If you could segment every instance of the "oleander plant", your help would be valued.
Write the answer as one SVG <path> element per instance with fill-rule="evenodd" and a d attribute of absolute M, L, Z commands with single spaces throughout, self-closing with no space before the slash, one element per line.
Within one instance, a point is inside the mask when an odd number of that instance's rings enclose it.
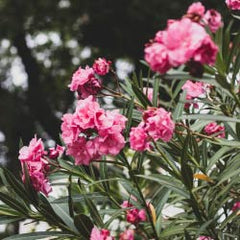
<path fill-rule="evenodd" d="M 45 148 L 42 140 L 35 135 L 27 147 L 20 143 L 19 158 L 22 168 L 18 176 L 5 168 L 0 169 L 1 182 L 0 201 L 0 224 L 7 224 L 28 219 L 34 222 L 45 222 L 49 225 L 45 231 L 26 233 L 5 237 L 6 240 L 16 239 L 27 240 L 48 238 L 52 239 L 127 240 L 196 239 L 201 240 L 240 239 L 240 64 L 240 0 L 226 0 L 230 21 L 224 21 L 220 13 L 213 9 L 207 9 L 199 2 L 193 3 L 181 19 L 170 19 L 163 30 L 158 31 L 145 46 L 145 59 L 141 61 L 144 74 L 135 74 L 123 80 L 119 80 L 113 65 L 110 60 L 103 58 L 96 59 L 92 66 L 80 66 L 73 75 L 68 87 L 76 95 L 76 101 L 73 109 L 63 115 L 60 133 L 62 144 L 52 148 Z M 103 98 L 112 98 L 113 107 L 103 106 Z M 62 189 L 57 195 L 53 193 L 58 188 Z M 167 208 L 173 208 L 171 215 Z"/>

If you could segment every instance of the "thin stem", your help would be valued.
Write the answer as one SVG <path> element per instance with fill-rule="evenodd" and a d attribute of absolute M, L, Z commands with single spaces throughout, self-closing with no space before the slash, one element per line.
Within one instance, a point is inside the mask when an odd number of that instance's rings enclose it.
<path fill-rule="evenodd" d="M 127 160 L 125 162 L 127 165 L 128 171 L 129 169 L 129 174 L 133 181 L 141 198 L 143 204 L 148 216 L 153 232 L 155 239 L 156 240 L 158 240 L 158 236 L 154 225 L 151 213 L 149 208 L 146 202 L 142 192 L 138 184 L 138 182 L 133 172 L 132 171 L 131 165 L 129 164 Z"/>

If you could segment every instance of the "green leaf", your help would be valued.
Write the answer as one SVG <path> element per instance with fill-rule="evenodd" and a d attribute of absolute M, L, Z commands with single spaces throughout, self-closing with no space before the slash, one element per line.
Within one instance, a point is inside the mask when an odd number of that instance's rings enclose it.
<path fill-rule="evenodd" d="M 188 164 L 188 152 L 190 140 L 190 135 L 187 135 L 184 142 L 183 147 L 181 158 L 181 174 L 186 187 L 190 190 L 193 188 L 193 174 L 192 170 Z"/>
<path fill-rule="evenodd" d="M 230 122 L 236 122 L 240 123 L 240 119 L 229 117 L 223 116 L 225 115 L 219 116 L 221 115 L 204 114 L 192 114 L 190 115 L 183 115 L 180 119 L 196 120 L 200 120 L 201 118 L 201 120 L 214 121 L 221 121 L 225 122 L 223 121 Z"/>
<path fill-rule="evenodd" d="M 72 195 L 72 201 L 75 203 L 79 202 L 83 203 L 85 200 L 85 198 L 89 198 L 96 202 L 103 201 L 107 199 L 107 197 L 97 192 L 92 192 L 94 193 L 89 193 L 82 195 Z M 63 203 L 67 203 L 68 201 L 68 197 L 62 197 L 58 199 L 56 199 L 52 202 L 53 204 L 58 203 L 56 204 Z"/>
<path fill-rule="evenodd" d="M 136 175 L 137 177 L 144 178 L 144 179 L 157 182 L 163 186 L 164 186 L 173 191 L 177 193 L 185 198 L 189 198 L 189 194 L 181 183 L 181 182 L 178 181 L 169 176 L 157 174 L 154 174 L 146 176 L 144 175 Z"/>
<path fill-rule="evenodd" d="M 28 209 L 26 209 L 26 207 L 21 203 L 14 198 L 11 197 L 6 194 L 0 192 L 0 200 L 6 204 L 7 205 L 11 207 L 15 210 L 25 215 L 28 213 Z"/>
<path fill-rule="evenodd" d="M 153 92 L 153 97 L 152 102 L 154 107 L 157 107 L 158 105 L 158 101 L 159 87 L 159 81 L 161 81 L 157 78 L 154 79 Z"/>
<path fill-rule="evenodd" d="M 128 136 L 132 125 L 133 110 L 134 108 L 134 97 L 132 97 L 130 103 L 129 101 L 129 105 L 128 107 L 126 116 L 127 118 L 127 124 L 125 132 L 126 136 Z"/>
<path fill-rule="evenodd" d="M 5 216 L 1 216 L 0 214 L 0 225 L 4 225 L 18 221 L 24 220 L 24 218 L 22 217 Z"/>
<path fill-rule="evenodd" d="M 69 213 L 69 209 L 68 204 L 60 204 L 52 203 L 51 205 L 54 211 L 62 220 L 71 230 L 77 233 L 78 233 L 78 232 L 74 224 L 73 220 L 70 215 Z"/>
<path fill-rule="evenodd" d="M 144 107 L 145 108 L 147 108 L 147 106 L 152 106 L 152 104 L 144 93 L 137 87 L 133 85 L 132 87 L 134 92 L 136 96 L 140 102 Z"/>
<path fill-rule="evenodd" d="M 54 231 L 49 232 L 43 231 L 45 232 L 37 232 L 21 234 L 13 235 L 5 238 L 2 240 L 36 240 L 48 237 L 63 237 L 61 238 L 73 237 L 73 235 L 65 233 Z"/>
<path fill-rule="evenodd" d="M 104 224 L 98 211 L 95 205 L 91 199 L 90 198 L 86 198 L 85 196 L 85 201 L 91 216 L 94 221 L 98 226 L 103 227 Z"/>
<path fill-rule="evenodd" d="M 177 105 L 174 111 L 172 116 L 175 121 L 179 119 L 182 115 L 183 112 L 186 99 L 186 94 L 187 94 L 186 90 L 184 90 L 180 97 L 180 100 L 179 100 Z"/>
<path fill-rule="evenodd" d="M 90 237 L 91 232 L 94 226 L 90 218 L 87 216 L 83 214 L 79 214 L 74 217 L 74 223 L 76 227 L 82 235 L 83 236 L 87 239 L 91 238 Z"/>

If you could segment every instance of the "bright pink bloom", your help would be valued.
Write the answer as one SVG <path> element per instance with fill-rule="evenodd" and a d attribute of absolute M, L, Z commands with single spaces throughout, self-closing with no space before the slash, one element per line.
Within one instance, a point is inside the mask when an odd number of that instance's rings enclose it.
<path fill-rule="evenodd" d="M 162 73 L 166 73 L 171 67 L 171 66 L 169 63 L 169 61 L 167 49 L 163 44 L 157 43 L 153 43 L 145 48 L 145 59 L 149 64 L 152 70 L 164 74 Z"/>
<path fill-rule="evenodd" d="M 207 124 L 204 129 L 204 130 L 207 134 L 208 135 L 212 135 L 217 133 L 219 133 L 215 136 L 219 138 L 224 138 L 225 136 L 225 127 L 217 124 L 216 122 L 212 122 L 208 124 Z"/>
<path fill-rule="evenodd" d="M 187 96 L 191 96 L 189 97 L 194 98 L 201 96 L 200 95 L 204 93 L 203 84 L 202 82 L 192 82 L 191 80 L 187 80 L 185 84 L 183 85 L 182 89 L 187 91 Z"/>
<path fill-rule="evenodd" d="M 162 74 L 167 72 L 171 67 L 176 67 L 187 62 L 192 59 L 203 64 L 213 64 L 215 61 L 218 48 L 211 39 L 203 27 L 199 24 L 192 21 L 188 18 L 184 18 L 180 20 L 171 21 L 165 31 L 159 31 L 156 35 L 153 43 L 152 43 L 145 48 L 145 59 L 150 66 L 152 70 L 158 72 Z"/>
<path fill-rule="evenodd" d="M 49 167 L 47 161 L 44 157 L 47 154 L 44 150 L 44 148 L 42 140 L 35 137 L 30 141 L 29 147 L 25 146 L 20 149 L 19 154 L 19 159 L 21 163 L 22 168 L 23 170 L 24 168 L 24 163 L 26 167 L 27 167 L 29 176 L 31 181 L 32 185 L 36 191 L 40 191 L 41 192 L 47 196 L 52 190 L 52 189 L 47 179 L 47 174 L 49 170 Z M 26 177 L 24 171 L 24 169 L 23 171 L 23 176 L 22 178 L 24 183 Z"/>
<path fill-rule="evenodd" d="M 89 68 L 87 65 L 85 69 L 84 69 L 80 67 L 79 68 L 73 75 L 71 84 L 69 84 L 69 87 L 71 91 L 77 91 L 80 99 L 84 99 L 91 95 L 96 95 L 101 89 L 101 81 L 94 76 L 94 72 L 93 68 Z"/>
<path fill-rule="evenodd" d="M 188 9 L 187 12 L 187 14 L 200 15 L 198 16 L 203 17 L 205 11 L 205 7 L 203 6 L 201 2 L 198 2 L 191 4 Z"/>
<path fill-rule="evenodd" d="M 210 30 L 214 33 L 223 25 L 221 14 L 217 11 L 213 9 L 209 10 L 205 13 L 205 14 L 203 18 L 204 23 L 209 26 Z"/>
<path fill-rule="evenodd" d="M 146 214 L 144 209 L 131 208 L 133 209 L 126 210 L 126 218 L 127 222 L 137 225 L 135 224 L 138 224 L 139 222 L 146 221 L 147 217 L 146 219 Z M 133 207 L 133 205 L 127 201 L 124 201 L 122 205 L 121 204 L 122 208 L 129 208 Z"/>
<path fill-rule="evenodd" d="M 49 148 L 49 158 L 54 159 L 58 158 L 60 156 L 64 153 L 65 147 L 63 147 L 59 145 L 57 145 L 56 148 Z"/>
<path fill-rule="evenodd" d="M 66 154 L 75 157 L 75 163 L 78 165 L 82 164 L 87 165 L 93 160 L 98 159 L 103 155 L 117 155 L 124 146 L 125 142 L 122 132 L 125 127 L 126 119 L 123 115 L 119 114 L 118 111 L 104 111 L 94 99 L 91 95 L 89 97 L 83 100 L 78 101 L 75 113 L 71 114 L 65 114 L 62 119 L 63 121 L 61 128 L 62 132 L 62 137 L 64 141 L 67 145 L 67 149 Z"/>
<path fill-rule="evenodd" d="M 145 123 L 145 129 L 148 133 L 154 140 L 158 140 L 160 139 L 166 142 L 170 141 L 173 135 L 173 130 L 174 132 L 175 125 L 171 118 L 171 113 L 168 112 L 162 108 L 148 108 L 143 114 L 143 119 Z"/>
<path fill-rule="evenodd" d="M 229 9 L 230 8 L 232 10 L 240 10 L 240 0 L 226 0 L 226 3 Z"/>
<path fill-rule="evenodd" d="M 114 237 L 110 236 L 110 234 L 109 230 L 105 229 L 100 230 L 96 227 L 94 227 L 91 232 L 90 239 L 91 240 L 114 240 Z"/>
<path fill-rule="evenodd" d="M 240 202 L 235 202 L 232 208 L 232 211 L 236 211 L 240 209 Z"/>
<path fill-rule="evenodd" d="M 119 240 L 134 240 L 134 230 L 132 229 L 128 229 L 126 230 L 122 233 L 120 233 Z"/>
<path fill-rule="evenodd" d="M 130 141 L 130 146 L 133 150 L 140 151 L 144 151 L 150 148 L 150 145 L 147 133 L 145 129 L 144 128 L 144 124 L 143 122 L 136 127 L 132 127 L 131 129 L 129 141 Z"/>
<path fill-rule="evenodd" d="M 199 236 L 198 240 L 213 240 L 211 237 L 205 236 Z"/>
<path fill-rule="evenodd" d="M 99 58 L 96 60 L 95 61 L 93 65 L 93 68 L 96 74 L 101 75 L 105 75 L 109 72 L 111 63 L 111 61 L 108 61 L 104 58 Z"/>
<path fill-rule="evenodd" d="M 194 54 L 194 60 L 203 64 L 206 64 L 213 65 L 215 62 L 218 51 L 218 47 L 215 44 L 210 37 L 211 36 L 207 36 L 202 42 L 201 46 L 197 49 L 196 50 Z"/>

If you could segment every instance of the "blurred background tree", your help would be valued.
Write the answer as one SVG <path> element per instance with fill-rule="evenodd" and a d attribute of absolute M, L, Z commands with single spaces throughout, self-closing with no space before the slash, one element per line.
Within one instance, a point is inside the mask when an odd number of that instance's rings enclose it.
<path fill-rule="evenodd" d="M 1 113 L 0 124 L 0 156 L 1 162 L 5 161 L 10 168 L 17 170 L 19 164 L 17 158 L 19 141 L 21 137 L 25 144 L 32 138 L 34 133 L 36 133 L 51 144 L 51 139 L 59 141 L 60 120 L 62 113 L 68 111 L 73 102 L 73 95 L 67 88 L 72 74 L 80 64 L 92 64 L 94 58 L 101 56 L 109 57 L 115 64 L 117 59 L 129 59 L 138 71 L 140 64 L 138 59 L 142 59 L 144 46 L 157 30 L 164 28 L 167 18 L 179 18 L 184 14 L 191 0 L 120 0 L 116 1 L 108 0 L 53 0 L 49 1 L 43 0 L 0 0 L 0 26 L 1 30 L 0 39 L 0 109 Z M 224 1 L 214 0 L 209 1 L 205 0 L 203 4 L 208 8 L 216 8 L 223 13 L 224 9 Z"/>

